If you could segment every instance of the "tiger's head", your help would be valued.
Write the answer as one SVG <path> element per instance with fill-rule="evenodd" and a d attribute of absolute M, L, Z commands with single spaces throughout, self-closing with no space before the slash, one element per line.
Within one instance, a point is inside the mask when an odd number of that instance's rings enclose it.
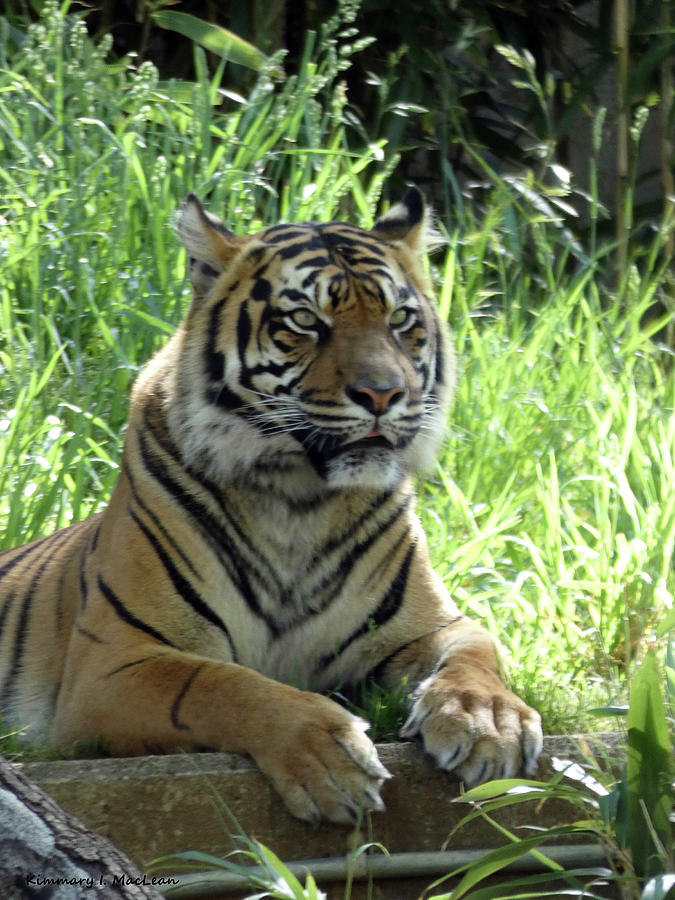
<path fill-rule="evenodd" d="M 453 357 L 422 266 L 427 218 L 421 192 L 414 188 L 368 231 L 341 222 L 274 225 L 251 236 L 235 236 L 216 217 L 204 211 L 194 195 L 189 196 L 178 216 L 177 231 L 189 255 L 194 297 L 188 316 L 178 335 L 168 402 L 168 424 L 187 466 L 217 480 L 271 476 L 281 472 L 324 487 L 392 489 L 405 475 L 431 466 L 443 435 L 454 376 Z"/>

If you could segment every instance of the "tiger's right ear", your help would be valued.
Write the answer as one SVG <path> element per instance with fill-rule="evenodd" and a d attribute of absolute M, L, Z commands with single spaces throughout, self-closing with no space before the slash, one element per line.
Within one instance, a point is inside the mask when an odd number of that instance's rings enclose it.
<path fill-rule="evenodd" d="M 190 193 L 178 214 L 176 224 L 178 235 L 189 256 L 190 277 L 193 285 L 195 297 L 202 297 L 208 292 L 216 279 L 226 268 L 238 249 L 234 234 L 215 216 L 205 211 L 196 196 Z"/>

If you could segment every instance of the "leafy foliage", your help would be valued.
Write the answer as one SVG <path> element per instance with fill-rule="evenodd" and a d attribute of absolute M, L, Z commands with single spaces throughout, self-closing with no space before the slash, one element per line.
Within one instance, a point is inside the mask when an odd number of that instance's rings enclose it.
<path fill-rule="evenodd" d="M 655 655 L 650 652 L 632 680 L 631 699 L 627 717 L 627 766 L 620 790 L 617 814 L 617 835 L 620 845 L 629 849 L 634 870 L 642 880 L 662 874 L 666 861 L 670 870 L 675 869 L 671 818 L 673 808 L 672 783 L 674 776 L 668 719 L 659 683 L 660 674 Z M 675 674 L 675 669 L 668 665 L 670 680 Z"/>
<path fill-rule="evenodd" d="M 639 668 L 633 681 L 627 718 L 628 732 L 628 758 L 622 778 L 617 783 L 611 768 L 604 767 L 589 753 L 585 766 L 565 760 L 554 760 L 558 771 L 548 783 L 521 779 L 489 782 L 471 790 L 457 801 L 472 804 L 473 810 L 458 824 L 457 829 L 480 817 L 500 830 L 510 843 L 468 866 L 458 886 L 447 894 L 430 896 L 428 900 L 489 900 L 494 897 L 512 897 L 517 887 L 528 888 L 527 897 L 550 898 L 552 882 L 566 881 L 574 892 L 586 897 L 603 897 L 592 890 L 613 883 L 624 900 L 667 900 L 675 880 L 672 827 L 674 767 L 669 732 L 672 727 L 672 680 L 674 675 L 672 645 L 668 656 L 665 697 L 662 685 L 662 672 L 651 653 Z M 544 863 L 546 844 L 560 838 L 584 835 L 594 837 L 606 850 L 607 866 L 594 870 L 564 871 L 549 859 L 550 872 L 536 877 L 510 878 L 502 884 L 492 882 L 488 889 L 471 890 L 482 881 L 529 852 L 540 851 L 539 859 Z M 582 818 L 569 824 L 543 830 L 524 838 L 496 824 L 490 813 L 534 799 L 542 803 L 553 798 L 563 800 L 580 811 Z M 442 882 L 430 886 L 430 892 Z M 534 887 L 542 884 L 541 892 Z"/>

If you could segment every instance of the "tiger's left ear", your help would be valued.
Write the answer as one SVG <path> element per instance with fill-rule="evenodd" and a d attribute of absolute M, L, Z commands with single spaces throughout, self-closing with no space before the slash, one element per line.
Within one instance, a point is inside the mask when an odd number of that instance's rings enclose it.
<path fill-rule="evenodd" d="M 404 243 L 418 255 L 429 249 L 429 238 L 434 234 L 429 222 L 430 217 L 422 194 L 417 187 L 411 187 L 401 201 L 396 204 L 386 213 L 376 221 L 372 229 L 372 233 L 386 241 L 399 241 Z"/>

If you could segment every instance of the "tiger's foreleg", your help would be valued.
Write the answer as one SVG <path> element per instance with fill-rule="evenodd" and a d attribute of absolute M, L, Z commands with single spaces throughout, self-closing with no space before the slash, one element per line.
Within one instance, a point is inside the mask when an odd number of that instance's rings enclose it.
<path fill-rule="evenodd" d="M 413 690 L 410 714 L 401 731 L 403 737 L 421 736 L 426 749 L 442 768 L 453 771 L 469 786 L 493 778 L 512 777 L 521 769 L 530 774 L 534 771 L 543 742 L 540 716 L 507 688 L 500 675 L 496 645 L 486 630 L 470 620 L 458 617 L 454 622 L 411 643 L 393 657 L 386 670 L 386 683 L 393 687 L 400 686 L 406 678 Z"/>
<path fill-rule="evenodd" d="M 52 731 L 54 744 L 62 746 L 97 737 L 110 752 L 125 755 L 162 751 L 217 749 L 252 755 L 261 770 L 269 776 L 292 814 L 314 823 L 323 818 L 340 823 L 353 824 L 360 809 L 375 810 L 384 808 L 378 791 L 389 774 L 379 761 L 375 747 L 366 735 L 367 724 L 323 696 L 287 686 L 240 665 L 215 661 L 182 652 L 159 649 L 154 645 L 138 646 L 119 663 L 93 674 L 85 665 L 61 692 Z"/>

